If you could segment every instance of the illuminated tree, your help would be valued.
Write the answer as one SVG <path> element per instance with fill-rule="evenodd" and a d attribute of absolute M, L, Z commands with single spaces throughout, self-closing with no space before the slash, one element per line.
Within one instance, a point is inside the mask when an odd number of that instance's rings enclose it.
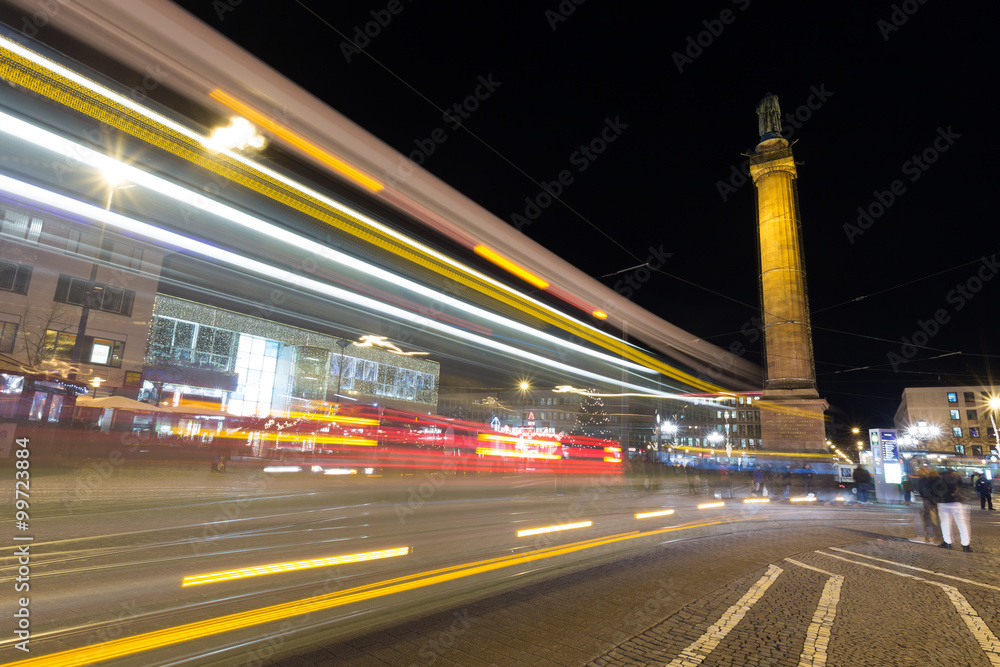
<path fill-rule="evenodd" d="M 590 389 L 586 395 L 581 399 L 580 409 L 576 416 L 576 424 L 573 430 L 575 434 L 581 434 L 593 437 L 604 438 L 611 438 L 613 434 L 610 425 L 610 420 L 605 409 L 603 398 L 597 395 L 595 389 Z"/>

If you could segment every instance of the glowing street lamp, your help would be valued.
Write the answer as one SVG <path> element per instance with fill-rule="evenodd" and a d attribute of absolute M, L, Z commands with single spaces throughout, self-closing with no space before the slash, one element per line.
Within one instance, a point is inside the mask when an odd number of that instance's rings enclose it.
<path fill-rule="evenodd" d="M 995 453 L 1000 456 L 1000 431 L 998 431 L 995 415 L 1000 409 L 1000 396 L 990 396 L 987 402 L 990 409 L 990 418 L 994 433 L 995 441 Z"/>
<path fill-rule="evenodd" d="M 521 381 L 518 386 L 521 394 L 522 402 L 522 423 L 521 428 L 523 433 L 525 425 L 525 420 L 526 416 L 525 412 L 526 408 L 526 393 L 530 390 L 531 386 L 529 382 L 525 381 Z"/>

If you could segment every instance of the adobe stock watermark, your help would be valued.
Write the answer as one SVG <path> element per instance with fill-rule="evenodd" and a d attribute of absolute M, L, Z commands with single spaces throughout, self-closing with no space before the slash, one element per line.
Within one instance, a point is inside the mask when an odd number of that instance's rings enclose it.
<path fill-rule="evenodd" d="M 888 41 L 891 36 L 907 23 L 910 17 L 917 13 L 921 6 L 926 4 L 927 0 L 904 0 L 904 2 L 891 5 L 891 11 L 887 19 L 880 19 L 876 22 L 876 26 L 879 30 L 884 40 Z"/>
<path fill-rule="evenodd" d="M 693 36 L 689 35 L 686 39 L 686 45 L 682 52 L 674 51 L 671 57 L 679 73 L 683 73 L 685 67 L 691 64 L 716 42 L 714 41 L 721 36 L 726 26 L 734 23 L 738 14 L 728 7 L 720 11 L 719 18 L 702 20 L 702 25 L 705 29 L 697 33 Z M 750 5 L 751 0 L 731 0 L 732 4 L 736 5 L 739 12 L 745 11 Z"/>
<path fill-rule="evenodd" d="M 531 224 L 553 203 L 554 199 L 560 197 L 566 188 L 575 182 L 576 177 L 572 169 L 562 169 L 552 181 L 541 183 L 543 190 L 533 197 L 524 197 L 525 206 L 523 210 L 510 216 L 511 224 L 520 231 L 526 226 Z M 569 155 L 568 161 L 578 174 L 586 171 L 610 145 L 616 141 L 629 126 L 621 121 L 619 116 L 615 116 L 613 120 L 609 117 L 604 118 L 604 126 L 596 136 L 588 142 L 581 145 Z"/>
<path fill-rule="evenodd" d="M 401 525 L 405 523 L 408 517 L 414 514 L 428 502 L 444 484 L 446 480 L 445 473 L 453 471 L 457 468 L 457 462 L 449 461 L 439 469 L 425 472 L 424 476 L 426 481 L 415 487 L 410 486 L 407 490 L 408 494 L 406 503 L 395 503 L 394 511 Z"/>
<path fill-rule="evenodd" d="M 432 130 L 427 137 L 413 140 L 414 149 L 407 154 L 407 159 L 400 160 L 395 169 L 395 174 L 385 174 L 384 179 L 390 188 L 413 174 L 416 166 L 422 166 L 428 158 L 436 152 L 438 147 L 448 139 L 449 135 L 445 128 L 437 127 Z M 493 73 L 484 76 L 480 75 L 471 94 L 447 108 L 442 115 L 442 119 L 453 131 L 462 127 L 462 121 L 468 120 L 481 104 L 490 98 L 503 83 L 494 79 Z"/>
<path fill-rule="evenodd" d="M 217 17 L 220 22 L 224 22 L 227 14 L 235 10 L 235 8 L 242 4 L 243 0 L 213 0 L 212 5 Z"/>
<path fill-rule="evenodd" d="M 810 86 L 810 92 L 805 102 L 789 112 L 783 115 L 781 133 L 786 140 L 791 141 L 797 130 L 802 128 L 812 117 L 814 112 L 820 109 L 834 96 L 834 92 L 827 89 L 825 83 L 818 86 L 814 85 Z M 735 163 L 730 166 L 728 178 L 716 181 L 716 188 L 723 202 L 727 202 L 729 197 L 751 181 L 749 168 L 751 158 L 747 157 L 739 163 Z"/>
<path fill-rule="evenodd" d="M 351 41 L 342 41 L 339 45 L 340 51 L 344 56 L 347 63 L 351 63 L 354 56 L 362 54 L 364 49 L 371 45 L 372 41 L 378 37 L 389 26 L 393 19 L 404 11 L 405 7 L 401 0 L 389 0 L 384 9 L 370 10 L 369 14 L 373 19 L 361 25 L 356 25 L 351 36 Z"/>
<path fill-rule="evenodd" d="M 917 320 L 917 327 L 911 335 L 902 337 L 899 352 L 888 352 L 887 359 L 893 371 L 898 371 L 901 366 L 907 363 L 917 355 L 919 348 L 926 346 L 952 318 L 952 311 L 958 312 L 964 309 L 984 287 L 986 283 L 992 280 L 1000 270 L 996 254 L 990 257 L 984 257 L 975 273 L 962 282 L 958 283 L 946 293 L 945 300 L 953 308 L 939 308 L 926 320 Z"/>
<path fill-rule="evenodd" d="M 573 14 L 580 5 L 584 4 L 585 0 L 561 0 L 555 10 L 550 9 L 545 11 L 544 16 L 548 23 L 552 31 L 556 31 L 560 24 L 566 21 Z"/>
<path fill-rule="evenodd" d="M 858 216 L 855 224 L 844 223 L 843 228 L 849 242 L 853 245 L 856 239 L 873 226 L 875 221 L 882 217 L 907 190 L 906 183 L 901 179 L 894 179 L 884 191 L 876 190 L 872 192 L 874 200 L 865 206 L 859 206 L 857 210 Z M 927 147 L 918 154 L 914 154 L 900 166 L 902 175 L 907 176 L 910 183 L 914 183 L 920 179 L 940 157 L 944 153 L 950 149 L 962 135 L 955 133 L 950 125 L 946 128 L 937 127 L 937 135 Z"/>
<path fill-rule="evenodd" d="M 29 38 L 33 38 L 38 34 L 39 30 L 47 26 L 58 13 L 62 6 L 68 5 L 70 0 L 37 0 L 31 4 L 36 9 L 29 17 L 28 15 L 22 16 L 21 24 L 19 27 L 20 31 Z"/>

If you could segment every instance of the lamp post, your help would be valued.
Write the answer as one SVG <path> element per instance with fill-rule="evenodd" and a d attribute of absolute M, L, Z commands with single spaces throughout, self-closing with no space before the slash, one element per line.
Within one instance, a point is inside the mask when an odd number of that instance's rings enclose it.
<path fill-rule="evenodd" d="M 83 297 L 80 319 L 78 323 L 77 331 L 70 357 L 70 368 L 67 377 L 74 381 L 77 377 L 83 351 L 84 340 L 88 323 L 90 310 L 97 302 L 96 285 L 97 272 L 103 250 L 103 245 L 106 225 L 102 220 L 94 258 L 89 279 Z M 110 211 L 114 192 L 119 189 L 132 187 L 132 184 L 122 185 L 122 177 L 110 171 L 104 171 L 104 177 L 108 185 L 108 193 L 105 210 Z"/>
<path fill-rule="evenodd" d="M 990 414 L 990 418 L 994 433 L 995 441 L 995 454 L 1000 456 L 1000 431 L 998 431 L 995 415 L 1000 409 L 1000 397 L 996 396 L 991 396 L 988 400 L 988 405 L 991 411 Z"/>
<path fill-rule="evenodd" d="M 522 419 L 521 430 L 523 434 L 525 426 L 525 422 L 526 414 L 525 416 L 526 402 L 526 393 L 530 388 L 530 384 L 526 381 L 521 381 L 518 386 L 521 394 L 522 402 Z"/>
<path fill-rule="evenodd" d="M 678 425 L 668 421 L 662 423 L 660 426 L 661 438 L 664 434 L 668 438 L 672 446 L 676 446 L 675 437 L 678 430 Z M 671 456 L 668 455 L 667 462 L 670 463 Z"/>

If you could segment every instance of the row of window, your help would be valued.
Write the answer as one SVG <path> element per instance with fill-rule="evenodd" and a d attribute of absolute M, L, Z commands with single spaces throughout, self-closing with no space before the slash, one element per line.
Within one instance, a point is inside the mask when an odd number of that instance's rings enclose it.
<path fill-rule="evenodd" d="M 973 409 L 966 410 L 967 420 L 972 421 L 978 421 L 977 411 Z M 960 412 L 958 409 L 950 409 L 950 418 L 953 420 L 961 420 Z"/>
<path fill-rule="evenodd" d="M 969 427 L 969 437 L 973 438 L 977 438 L 981 437 L 981 429 L 978 427 Z M 952 436 L 958 438 L 963 438 L 963 429 L 960 427 L 952 427 Z M 987 438 L 995 438 L 995 435 L 993 427 L 987 427 Z"/>
<path fill-rule="evenodd" d="M 963 398 L 966 405 L 974 405 L 978 402 L 974 392 L 963 392 Z M 958 392 L 947 392 L 947 402 L 950 404 L 954 404 L 958 403 Z M 981 399 L 983 403 L 987 403 L 989 399 L 989 394 L 985 391 L 981 393 Z"/>
<path fill-rule="evenodd" d="M 65 249 L 67 253 L 91 259 L 99 258 L 100 261 L 112 263 L 132 272 L 140 271 L 143 254 L 143 249 L 91 231 L 80 229 L 73 229 L 68 232 Z M 0 235 L 37 245 L 40 241 L 44 219 L 4 208 L 3 219 L 0 223 Z"/>
<path fill-rule="evenodd" d="M 124 352 L 125 342 L 117 341 L 89 336 L 84 336 L 80 362 L 91 364 L 104 365 L 120 369 Z M 76 343 L 77 335 L 73 334 L 51 330 L 47 330 L 43 340 L 40 358 L 45 359 L 54 359 L 64 361 L 71 361 L 73 349 Z"/>
<path fill-rule="evenodd" d="M 131 316 L 135 295 L 134 291 L 95 282 L 91 293 L 92 297 L 90 307 L 95 310 L 127 316 Z M 27 294 L 33 267 L 0 260 L 0 290 L 21 294 Z M 87 300 L 89 280 L 83 279 L 61 274 L 58 280 L 53 300 L 57 302 L 83 306 Z"/>

